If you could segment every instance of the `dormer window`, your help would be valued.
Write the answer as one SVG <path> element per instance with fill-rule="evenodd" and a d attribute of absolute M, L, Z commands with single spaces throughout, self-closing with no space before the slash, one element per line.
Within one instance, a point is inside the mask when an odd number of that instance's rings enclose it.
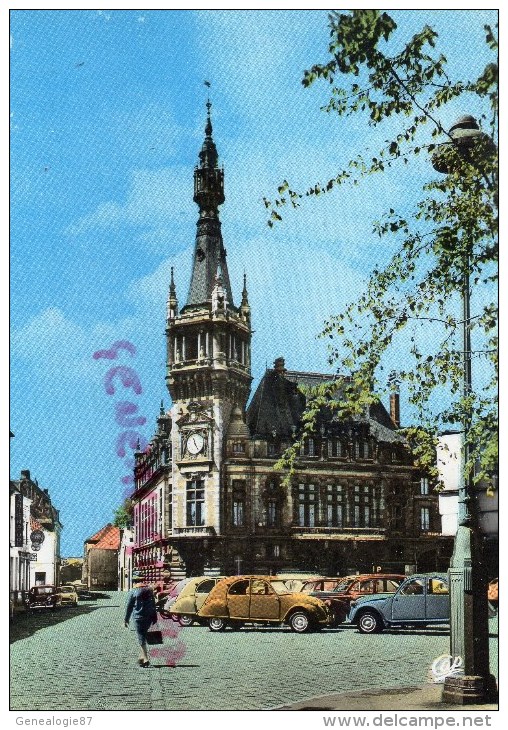
<path fill-rule="evenodd" d="M 234 454 L 244 454 L 245 452 L 245 445 L 243 441 L 234 441 L 232 449 Z"/>

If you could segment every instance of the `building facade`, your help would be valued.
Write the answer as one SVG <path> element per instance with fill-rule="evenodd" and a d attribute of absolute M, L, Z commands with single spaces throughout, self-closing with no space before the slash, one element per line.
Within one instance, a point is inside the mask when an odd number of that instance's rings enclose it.
<path fill-rule="evenodd" d="M 17 483 L 10 481 L 10 564 L 9 589 L 12 609 L 23 604 L 23 595 L 30 589 L 30 562 L 36 559 L 36 555 L 31 549 L 30 538 L 30 512 L 31 500 L 21 492 Z"/>
<path fill-rule="evenodd" d="M 130 528 L 122 528 L 120 531 L 120 545 L 118 555 L 118 590 L 123 591 L 129 591 L 132 587 L 132 573 L 134 533 Z"/>
<path fill-rule="evenodd" d="M 11 481 L 11 504 L 14 510 L 14 518 L 11 524 L 11 590 L 19 592 L 25 591 L 33 585 L 42 584 L 58 585 L 61 559 L 60 554 L 60 538 L 62 527 L 57 509 L 53 506 L 48 490 L 39 487 L 37 480 L 32 479 L 29 470 L 22 470 L 20 480 Z"/>
<path fill-rule="evenodd" d="M 84 546 L 82 581 L 89 589 L 96 590 L 118 590 L 118 558 L 120 547 L 120 529 L 109 523 L 85 541 Z"/>
<path fill-rule="evenodd" d="M 333 381 L 333 375 L 287 371 L 282 357 L 266 372 L 248 405 L 251 381 L 251 315 L 245 275 L 239 304 L 234 303 L 218 209 L 224 201 L 224 170 L 219 167 L 208 104 L 205 137 L 194 174 L 194 197 L 199 213 L 188 296 L 180 308 L 172 269 L 166 311 L 167 368 L 166 381 L 173 405 L 167 413 L 161 406 L 156 432 L 146 452 L 135 454 L 134 529 L 134 565 L 154 581 L 200 574 L 271 573 L 292 570 L 337 574 L 359 571 L 447 568 L 451 551 L 451 540 L 441 540 L 437 497 L 417 469 L 399 432 L 399 394 L 393 393 L 389 412 L 379 402 L 360 418 L 340 423 L 331 411 L 319 414 L 315 437 L 305 440 L 290 487 L 284 486 L 281 474 L 273 469 L 279 457 L 301 431 L 305 399 L 300 386 Z"/>

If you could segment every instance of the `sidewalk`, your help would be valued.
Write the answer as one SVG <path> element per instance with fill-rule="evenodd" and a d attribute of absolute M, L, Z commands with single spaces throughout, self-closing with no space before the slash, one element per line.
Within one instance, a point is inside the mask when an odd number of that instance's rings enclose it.
<path fill-rule="evenodd" d="M 304 700 L 290 705 L 272 708 L 279 711 L 299 711 L 303 710 L 326 711 L 383 711 L 387 712 L 428 710 L 444 712 L 455 710 L 465 711 L 476 710 L 487 711 L 498 710 L 498 704 L 464 705 L 457 705 L 447 704 L 441 701 L 443 685 L 430 683 L 419 687 L 414 687 L 387 689 L 376 689 L 351 693 L 325 695 Z"/>

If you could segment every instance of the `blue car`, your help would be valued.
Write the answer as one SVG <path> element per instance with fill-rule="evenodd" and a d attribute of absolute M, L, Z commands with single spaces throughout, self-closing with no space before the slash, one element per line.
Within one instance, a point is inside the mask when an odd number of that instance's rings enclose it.
<path fill-rule="evenodd" d="M 448 581 L 448 574 L 429 573 L 410 576 L 401 584 L 396 592 L 391 594 L 377 594 L 360 598 L 352 603 L 349 618 L 352 624 L 356 624 L 361 633 L 378 633 L 388 628 L 399 627 L 415 627 L 440 625 L 449 623 L 450 611 Z"/>

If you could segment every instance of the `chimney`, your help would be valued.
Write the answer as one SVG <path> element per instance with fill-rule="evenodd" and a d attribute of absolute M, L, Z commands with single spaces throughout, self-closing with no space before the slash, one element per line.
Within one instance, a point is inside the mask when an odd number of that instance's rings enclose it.
<path fill-rule="evenodd" d="M 21 470 L 21 480 L 25 480 L 30 481 L 30 471 L 28 470 Z"/>
<path fill-rule="evenodd" d="M 390 393 L 390 417 L 397 429 L 400 425 L 400 408 L 399 391 L 394 391 Z"/>
<path fill-rule="evenodd" d="M 278 357 L 274 362 L 274 369 L 276 373 L 283 376 L 286 372 L 285 363 L 285 361 L 283 357 Z"/>

